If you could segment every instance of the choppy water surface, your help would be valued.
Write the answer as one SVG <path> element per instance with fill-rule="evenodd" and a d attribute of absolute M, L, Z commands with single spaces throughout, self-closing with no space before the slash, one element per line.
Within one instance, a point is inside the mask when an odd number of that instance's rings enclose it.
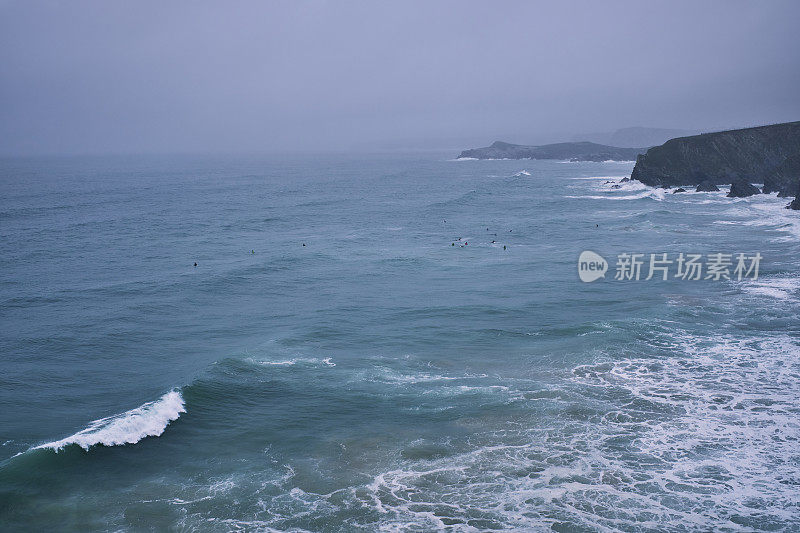
<path fill-rule="evenodd" d="M 450 154 L 249 158 L 92 158 L 3 160 L 0 164 L 0 349 L 0 529 L 164 529 L 320 531 L 535 530 L 579 531 L 794 530 L 800 528 L 800 276 L 800 216 L 782 208 L 788 201 L 770 195 L 735 201 L 719 193 L 674 194 L 629 182 L 616 189 L 608 182 L 630 174 L 632 163 L 567 163 L 552 161 L 449 161 Z M 712 253 L 761 252 L 761 275 L 757 281 L 613 281 L 613 263 L 618 253 Z M 589 248 L 613 262 L 607 279 L 586 285 L 577 279 L 576 257 Z"/>

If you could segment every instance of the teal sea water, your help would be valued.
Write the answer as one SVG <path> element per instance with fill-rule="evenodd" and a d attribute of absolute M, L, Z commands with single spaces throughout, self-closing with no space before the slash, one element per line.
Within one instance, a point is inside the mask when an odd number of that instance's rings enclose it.
<path fill-rule="evenodd" d="M 783 208 L 787 200 L 765 195 L 736 201 L 720 193 L 674 194 L 629 182 L 616 189 L 608 182 L 630 174 L 632 162 L 574 163 L 551 161 L 451 161 L 451 153 L 402 155 L 247 157 L 137 157 L 4 159 L 0 166 L 0 530 L 414 531 L 581 531 L 796 530 L 800 528 L 800 216 Z M 614 281 L 614 262 L 621 253 L 762 253 L 760 278 L 737 281 Z M 612 263 L 605 279 L 586 284 L 578 280 L 577 257 L 591 249 Z"/>

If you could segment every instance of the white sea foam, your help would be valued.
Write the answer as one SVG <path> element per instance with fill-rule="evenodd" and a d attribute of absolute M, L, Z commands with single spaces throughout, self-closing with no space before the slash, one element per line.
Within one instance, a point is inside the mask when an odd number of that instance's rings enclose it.
<path fill-rule="evenodd" d="M 623 195 L 615 195 L 611 194 L 603 195 L 567 195 L 566 198 L 583 199 L 614 200 L 633 200 L 649 198 L 659 201 L 663 201 L 665 198 L 665 194 L 663 190 L 657 189 L 652 189 L 635 194 Z"/>
<path fill-rule="evenodd" d="M 449 389 L 460 394 L 491 394 L 520 406 L 516 416 L 496 423 L 489 411 L 457 420 L 470 430 L 465 439 L 419 437 L 404 448 L 434 451 L 379 464 L 366 481 L 345 486 L 329 493 L 315 493 L 307 486 L 300 488 L 291 467 L 273 473 L 269 481 L 244 473 L 186 493 L 168 503 L 185 508 L 184 501 L 216 495 L 220 486 L 231 492 L 226 497 L 258 502 L 247 515 L 249 522 L 219 521 L 227 527 L 286 530 L 348 514 L 344 529 L 387 531 L 581 530 L 602 531 L 674 531 L 697 530 L 748 531 L 772 525 L 774 530 L 795 530 L 800 523 L 800 469 L 796 460 L 800 438 L 800 345 L 787 335 L 764 337 L 698 335 L 650 323 L 642 351 L 650 355 L 607 353 L 603 360 L 566 370 L 561 379 L 544 387 L 534 380 L 507 378 L 500 387 L 486 375 L 445 374 L 428 367 L 403 372 L 381 366 L 353 377 L 359 382 L 376 381 L 398 387 L 423 387 L 432 394 Z M 189 509 L 189 524 L 208 525 L 212 518 Z M 418 409 L 432 411 L 431 402 L 420 401 Z"/>
<path fill-rule="evenodd" d="M 744 292 L 761 296 L 766 296 L 782 300 L 797 299 L 797 294 L 800 289 L 800 278 L 796 277 L 776 277 L 774 278 L 761 278 L 746 282 L 741 287 Z"/>
<path fill-rule="evenodd" d="M 66 438 L 37 446 L 35 449 L 51 449 L 57 452 L 69 445 L 76 445 L 86 450 L 95 445 L 113 446 L 137 443 L 145 437 L 162 435 L 169 423 L 179 418 L 180 414 L 186 412 L 183 399 L 179 391 L 174 390 L 167 393 L 157 400 L 146 403 L 136 408 L 123 413 L 91 422 L 88 427 Z"/>
<path fill-rule="evenodd" d="M 600 163 L 609 163 L 626 164 L 635 163 L 635 160 L 605 160 Z M 597 163 L 590 161 L 583 161 L 575 160 L 577 161 L 569 160 L 561 160 L 557 162 L 560 163 Z"/>
<path fill-rule="evenodd" d="M 753 223 L 757 225 L 770 225 L 774 226 L 776 230 L 790 234 L 779 240 L 786 241 L 796 241 L 800 236 L 800 216 L 797 211 L 786 209 L 786 205 L 791 201 L 791 198 L 787 198 L 767 197 L 758 202 L 753 206 L 755 210 L 762 218 L 763 224 Z"/>
<path fill-rule="evenodd" d="M 615 180 L 619 180 L 628 176 L 620 175 L 618 176 L 602 176 L 580 177 L 574 177 L 568 179 L 575 180 L 609 180 L 607 181 Z"/>
<path fill-rule="evenodd" d="M 461 157 L 463 158 L 458 158 L 447 160 L 450 161 L 506 161 L 510 160 L 531 159 L 529 158 L 517 158 L 513 159 L 509 158 L 483 158 Z"/>
<path fill-rule="evenodd" d="M 770 227 L 779 232 L 787 234 L 773 239 L 779 242 L 787 241 L 794 242 L 800 237 L 800 216 L 797 211 L 789 210 L 785 208 L 791 199 L 787 198 L 779 198 L 773 195 L 759 195 L 742 199 L 725 199 L 736 203 L 724 212 L 725 218 L 715 221 L 715 224 L 752 226 L 757 227 Z"/>
<path fill-rule="evenodd" d="M 452 381 L 457 381 L 479 379 L 487 377 L 485 374 L 469 374 L 449 375 L 432 372 L 420 371 L 422 372 L 400 372 L 396 370 L 382 366 L 375 366 L 357 374 L 357 381 L 368 380 L 372 382 L 378 382 L 397 385 L 412 385 L 426 383 L 438 383 Z"/>
<path fill-rule="evenodd" d="M 618 181 L 613 181 L 616 177 L 610 177 L 600 176 L 598 177 L 591 177 L 571 178 L 575 180 L 584 180 L 592 182 L 590 187 L 591 191 L 598 194 L 574 195 L 566 195 L 565 198 L 603 200 L 635 200 L 648 198 L 663 202 L 666 196 L 665 190 L 648 186 L 636 180 L 631 180 L 623 183 Z M 577 185 L 569 187 L 574 189 L 579 188 L 583 189 L 586 187 Z M 605 183 L 595 183 L 604 179 Z"/>
<path fill-rule="evenodd" d="M 528 171 L 524 170 L 522 170 L 513 175 L 516 177 L 523 176 L 531 176 L 531 175 Z"/>
<path fill-rule="evenodd" d="M 607 389 L 605 394 L 631 398 L 623 403 L 630 406 L 607 414 L 603 419 L 622 434 L 637 431 L 636 447 L 648 461 L 661 466 L 648 472 L 649 483 L 666 492 L 666 497 L 696 502 L 688 507 L 705 510 L 696 519 L 705 520 L 747 515 L 758 521 L 768 516 L 785 523 L 799 523 L 797 492 L 791 487 L 800 481 L 800 470 L 795 463 L 783 460 L 799 453 L 800 425 L 797 421 L 800 414 L 796 399 L 800 393 L 800 346 L 789 336 L 743 338 L 730 336 L 712 337 L 676 332 L 669 342 L 674 342 L 675 356 L 656 359 L 646 358 L 584 366 L 576 369 L 576 378 L 587 385 Z M 641 414 L 648 412 L 668 415 L 643 423 Z"/>
<path fill-rule="evenodd" d="M 725 197 L 726 192 L 723 191 L 718 192 L 707 192 L 693 193 L 704 197 L 696 203 L 703 205 L 714 204 L 723 204 L 730 205 L 730 199 Z"/>
<path fill-rule="evenodd" d="M 795 489 L 800 480 L 800 471 L 795 460 L 800 432 L 798 398 L 800 394 L 800 347 L 794 339 L 782 335 L 771 339 L 697 336 L 678 330 L 651 340 L 657 348 L 672 347 L 672 355 L 623 359 L 579 366 L 573 370 L 573 385 L 556 392 L 571 398 L 563 420 L 555 420 L 544 430 L 511 428 L 466 453 L 408 463 L 375 475 L 359 500 L 380 515 L 382 530 L 524 530 L 569 525 L 568 529 L 661 531 L 706 529 L 749 530 L 757 524 L 800 524 L 800 497 Z M 585 405 L 585 413 L 575 411 L 569 405 Z"/>
<path fill-rule="evenodd" d="M 658 192 L 662 192 L 663 190 L 650 187 L 636 180 L 632 180 L 627 182 L 621 183 L 617 182 L 611 183 L 593 184 L 592 188 L 594 191 L 611 193 L 630 192 L 640 192 L 645 191 Z"/>
<path fill-rule="evenodd" d="M 317 366 L 321 365 L 333 367 L 336 365 L 330 357 L 326 358 L 304 357 L 300 357 L 296 358 L 279 360 L 263 360 L 252 358 L 248 359 L 248 361 L 254 364 L 266 366 L 292 366 L 302 364 L 313 366 Z"/>

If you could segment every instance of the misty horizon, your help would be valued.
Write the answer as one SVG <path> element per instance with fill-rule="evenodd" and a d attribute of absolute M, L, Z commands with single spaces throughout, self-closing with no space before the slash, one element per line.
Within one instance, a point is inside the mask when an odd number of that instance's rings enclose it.
<path fill-rule="evenodd" d="M 800 97 L 800 0 L 529 0 L 525 1 L 205 0 L 0 0 L 0 429 L 0 531 L 241 531 L 307 532 L 800 531 Z"/>
<path fill-rule="evenodd" d="M 655 3 L 642 10 L 635 2 L 550 4 L 454 2 L 377 5 L 362 3 L 238 3 L 235 10 L 210 3 L 129 4 L 0 1 L 0 155 L 325 152 L 411 149 L 452 150 L 487 145 L 496 140 L 522 144 L 548 144 L 635 126 L 707 132 L 799 120 L 800 44 L 795 28 L 800 6 L 794 2 L 747 3 L 743 2 Z"/>

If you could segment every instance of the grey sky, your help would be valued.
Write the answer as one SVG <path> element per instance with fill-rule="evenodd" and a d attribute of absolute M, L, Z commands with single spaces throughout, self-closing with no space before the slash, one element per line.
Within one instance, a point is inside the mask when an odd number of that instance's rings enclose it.
<path fill-rule="evenodd" d="M 561 140 L 579 132 L 605 131 L 632 125 L 705 130 L 800 119 L 800 1 L 541 2 L 299 2 L 79 1 L 0 0 L 0 154 L 139 152 L 265 152 L 285 150 L 335 150 L 429 141 L 432 146 L 454 146 L 461 142 L 488 143 L 495 139 L 535 143 Z"/>

